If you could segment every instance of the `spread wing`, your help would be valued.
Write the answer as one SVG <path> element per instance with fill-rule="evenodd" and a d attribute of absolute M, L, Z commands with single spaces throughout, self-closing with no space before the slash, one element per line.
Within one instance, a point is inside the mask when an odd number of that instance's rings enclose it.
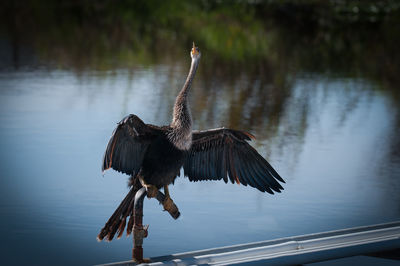
<path fill-rule="evenodd" d="M 192 145 L 185 160 L 184 167 L 184 174 L 188 177 L 190 181 L 215 180 L 224 180 L 226 184 L 229 178 L 231 182 L 245 185 L 249 185 L 263 192 L 267 192 L 273 194 L 273 191 L 280 192 L 284 188 L 276 181 L 278 180 L 284 183 L 284 181 L 268 162 L 251 146 L 246 142 L 255 138 L 250 134 L 245 132 L 222 128 L 203 131 L 193 131 Z"/>
<path fill-rule="evenodd" d="M 152 125 L 145 124 L 140 118 L 135 115 L 131 114 L 122 119 L 118 124 L 109 141 L 104 155 L 102 169 L 103 172 L 111 167 L 115 170 L 126 174 L 135 176 L 140 169 L 146 149 L 155 137 L 162 133 L 162 129 Z"/>

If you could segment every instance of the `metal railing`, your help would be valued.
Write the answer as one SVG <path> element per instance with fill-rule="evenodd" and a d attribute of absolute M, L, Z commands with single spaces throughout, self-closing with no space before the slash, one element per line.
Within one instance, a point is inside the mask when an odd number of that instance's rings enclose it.
<path fill-rule="evenodd" d="M 309 263 L 340 258 L 388 250 L 400 249 L 400 221 L 396 222 L 375 225 L 358 227 L 333 231 L 283 238 L 273 240 L 244 244 L 183 253 L 151 258 L 151 262 L 145 265 L 230 265 L 234 264 L 249 265 L 261 264 L 266 265 L 289 265 Z M 109 265 L 136 265 L 133 261 L 106 264 Z"/>

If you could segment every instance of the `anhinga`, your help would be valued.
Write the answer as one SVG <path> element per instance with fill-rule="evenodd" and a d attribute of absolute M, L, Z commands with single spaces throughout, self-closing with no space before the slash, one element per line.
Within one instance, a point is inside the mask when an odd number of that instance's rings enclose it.
<path fill-rule="evenodd" d="M 133 206 L 135 194 L 142 186 L 146 187 L 148 197 L 155 197 L 159 189 L 163 187 L 168 200 L 164 202 L 164 208 L 173 201 L 169 198 L 168 187 L 180 173 L 181 166 L 184 170 L 184 175 L 188 177 L 190 181 L 213 180 L 224 180 L 226 184 L 229 178 L 231 182 L 251 186 L 263 192 L 273 193 L 273 191 L 280 192 L 283 188 L 277 181 L 285 182 L 266 160 L 252 147 L 247 143 L 255 136 L 243 131 L 222 128 L 199 131 L 192 131 L 192 118 L 189 105 L 188 97 L 192 82 L 199 64 L 201 55 L 200 51 L 194 44 L 190 54 L 192 59 L 189 73 L 183 87 L 177 97 L 174 106 L 172 123 L 167 126 L 160 127 L 144 123 L 140 118 L 132 114 L 125 117 L 119 122 L 110 139 L 105 152 L 102 171 L 112 168 L 117 171 L 130 175 L 130 183 L 131 189 L 99 234 L 97 239 L 101 240 L 105 237 L 110 241 L 118 231 L 118 238 L 122 236 L 126 223 L 126 218 L 130 216 L 127 229 L 127 234 L 131 234 L 133 222 Z"/>

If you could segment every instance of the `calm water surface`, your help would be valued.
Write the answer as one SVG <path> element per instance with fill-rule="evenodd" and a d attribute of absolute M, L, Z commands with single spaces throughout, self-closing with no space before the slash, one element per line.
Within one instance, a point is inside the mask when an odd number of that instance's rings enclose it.
<path fill-rule="evenodd" d="M 202 68 L 207 68 L 205 62 L 200 68 L 191 96 L 195 128 L 204 129 L 222 126 L 246 130 L 258 137 L 252 144 L 277 170 L 286 181 L 284 193 L 275 195 L 263 194 L 252 188 L 218 182 L 191 183 L 182 175 L 171 188 L 172 197 L 180 209 L 182 216 L 175 222 L 155 200 L 145 200 L 144 223 L 150 224 L 149 236 L 144 243 L 145 256 L 153 256 L 343 228 L 398 220 L 400 216 L 400 157 L 398 152 L 400 123 L 399 106 L 390 93 L 368 79 L 347 77 L 343 75 L 300 73 L 284 80 L 284 86 L 276 86 L 259 76 L 244 75 L 219 77 L 209 76 Z M 126 114 L 134 113 L 146 122 L 160 125 L 170 123 L 174 99 L 184 80 L 189 64 L 188 60 L 107 71 L 84 71 L 60 70 L 55 67 L 39 67 L 3 68 L 0 74 L 0 209 L 1 217 L 0 226 L 2 258 L 8 264 L 80 264 L 84 265 L 131 259 L 132 238 L 123 238 L 109 243 L 96 241 L 97 234 L 127 192 L 127 176 L 111 171 L 102 176 L 100 169 L 102 156 L 109 137 L 117 122 Z"/>

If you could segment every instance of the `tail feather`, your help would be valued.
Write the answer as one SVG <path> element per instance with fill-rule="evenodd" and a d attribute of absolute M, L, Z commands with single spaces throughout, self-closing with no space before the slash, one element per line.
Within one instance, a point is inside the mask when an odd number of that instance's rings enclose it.
<path fill-rule="evenodd" d="M 133 228 L 134 222 L 134 218 L 133 213 L 132 213 L 129 220 L 127 230 L 127 235 L 128 237 L 131 233 Z"/>
<path fill-rule="evenodd" d="M 102 241 L 105 237 L 107 241 L 111 241 L 114 237 L 118 231 L 117 239 L 121 237 L 124 231 L 127 217 L 130 216 L 128 224 L 127 232 L 128 236 L 131 233 L 133 225 L 133 213 L 135 194 L 140 188 L 136 186 L 133 186 L 127 195 L 120 204 L 113 214 L 109 219 L 105 225 L 101 230 L 97 237 L 97 241 Z"/>
<path fill-rule="evenodd" d="M 121 223 L 117 231 L 118 233 L 117 239 L 120 239 L 124 231 L 126 223 L 126 219 L 124 219 Z"/>

